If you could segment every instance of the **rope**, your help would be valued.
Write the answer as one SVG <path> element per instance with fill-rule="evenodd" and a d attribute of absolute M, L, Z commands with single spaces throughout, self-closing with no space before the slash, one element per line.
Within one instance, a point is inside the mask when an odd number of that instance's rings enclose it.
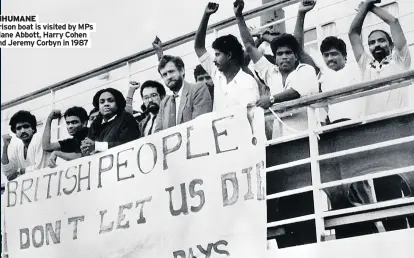
<path fill-rule="evenodd" d="M 281 118 L 269 107 L 268 110 L 272 111 L 271 112 L 280 123 L 289 130 L 296 133 L 302 133 L 302 131 L 297 131 L 299 130 L 294 129 L 286 124 L 287 123 L 283 122 Z"/>
<path fill-rule="evenodd" d="M 287 123 L 283 122 L 281 118 L 269 107 L 268 109 L 282 125 L 282 126 L 286 127 L 289 131 L 291 131 L 295 133 L 303 133 L 307 131 L 300 131 L 299 131 L 295 129 L 294 129 L 286 124 Z M 320 136 L 318 132 L 316 130 L 312 131 L 315 133 L 317 138 L 319 139 L 317 140 L 320 140 Z M 308 130 L 307 130 L 309 133 L 311 133 Z"/>

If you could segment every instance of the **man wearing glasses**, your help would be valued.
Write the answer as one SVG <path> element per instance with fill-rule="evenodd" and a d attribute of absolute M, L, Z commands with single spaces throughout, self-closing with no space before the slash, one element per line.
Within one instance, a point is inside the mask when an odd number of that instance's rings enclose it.
<path fill-rule="evenodd" d="M 1 168 L 8 180 L 12 180 L 19 176 L 32 171 L 46 167 L 50 153 L 44 151 L 42 147 L 42 135 L 37 133 L 37 122 L 36 117 L 27 111 L 20 111 L 13 115 L 10 121 L 11 130 L 20 141 L 15 141 L 11 142 L 11 135 L 3 135 L 3 143 L 4 143 L 1 162 Z"/>
<path fill-rule="evenodd" d="M 152 80 L 148 80 L 143 83 L 141 87 L 139 83 L 132 81 L 130 83 L 130 88 L 127 97 L 127 112 L 129 108 L 132 112 L 132 100 L 133 92 L 139 88 L 140 88 L 140 94 L 143 101 L 143 105 L 141 106 L 142 112 L 141 119 L 139 123 L 139 128 L 144 137 L 150 135 L 154 132 L 156 123 L 155 122 L 158 113 L 160 108 L 160 104 L 161 100 L 165 97 L 166 93 L 164 86 L 158 82 Z M 130 109 L 128 106 L 131 106 Z"/>

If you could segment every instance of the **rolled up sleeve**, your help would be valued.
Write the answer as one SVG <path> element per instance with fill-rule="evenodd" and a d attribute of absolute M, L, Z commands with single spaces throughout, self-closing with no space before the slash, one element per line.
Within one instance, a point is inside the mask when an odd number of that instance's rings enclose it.
<path fill-rule="evenodd" d="M 303 65 L 297 69 L 297 74 L 293 80 L 289 83 L 288 88 L 292 88 L 293 89 L 299 93 L 301 97 L 309 95 L 318 93 L 319 91 L 319 85 L 315 70 L 312 66 L 307 65 Z"/>
<path fill-rule="evenodd" d="M 394 47 L 392 59 L 398 64 L 402 65 L 405 69 L 410 69 L 411 65 L 411 57 L 408 45 L 407 44 L 400 50 L 399 50 L 395 48 Z"/>

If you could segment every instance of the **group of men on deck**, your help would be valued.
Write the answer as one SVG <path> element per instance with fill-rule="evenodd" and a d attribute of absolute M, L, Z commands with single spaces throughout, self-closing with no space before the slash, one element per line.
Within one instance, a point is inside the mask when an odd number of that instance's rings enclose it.
<path fill-rule="evenodd" d="M 48 166 L 54 167 L 58 157 L 65 160 L 71 160 L 92 154 L 119 145 L 192 120 L 201 115 L 213 111 L 219 112 L 228 108 L 236 106 L 270 108 L 273 104 L 291 100 L 317 93 L 330 91 L 364 81 L 372 80 L 408 70 L 411 65 L 411 59 L 405 36 L 397 18 L 376 5 L 381 0 L 366 0 L 361 4 L 349 30 L 349 37 L 355 58 L 361 72 L 354 71 L 347 62 L 347 46 L 341 38 L 331 36 L 324 39 L 320 47 L 320 51 L 326 64 L 324 68 L 317 67 L 311 57 L 304 50 L 304 22 L 306 13 L 314 8 L 316 0 L 304 0 L 300 3 L 294 35 L 290 34 L 271 35 L 268 31 L 258 35 L 258 40 L 254 40 L 245 22 L 243 15 L 244 1 L 237 0 L 233 3 L 234 11 L 240 32 L 242 45 L 234 35 L 226 35 L 216 38 L 212 45 L 214 57 L 206 50 L 205 41 L 209 19 L 220 7 L 215 3 L 208 3 L 195 37 L 194 49 L 201 63 L 194 70 L 195 83 L 190 83 L 185 80 L 185 65 L 180 57 L 163 54 L 161 41 L 157 37 L 152 44 L 159 58 L 158 72 L 172 95 L 167 95 L 164 86 L 155 80 L 150 80 L 142 83 L 131 82 L 126 100 L 119 91 L 110 88 L 99 91 L 93 101 L 95 109 L 88 115 L 84 108 L 78 107 L 69 108 L 63 115 L 71 138 L 51 143 L 51 124 L 53 120 L 62 117 L 61 112 L 57 110 L 52 111 L 46 122 L 43 135 L 37 134 L 37 122 L 35 116 L 26 111 L 20 111 L 13 115 L 10 121 L 11 130 L 19 140 L 11 144 L 11 136 L 3 136 L 4 144 L 1 163 L 3 173 L 11 180 L 22 174 Z M 335 123 L 408 106 L 409 96 L 405 87 L 366 97 L 331 105 L 327 108 L 327 116 L 320 119 L 322 123 Z M 268 136 L 273 133 L 273 137 L 286 135 L 291 127 L 298 131 L 307 129 L 307 116 L 305 110 L 283 119 L 283 124 L 271 123 L 267 130 Z M 365 51 L 361 37 L 362 26 L 365 18 L 370 11 L 390 26 L 391 35 L 383 30 L 373 30 L 368 37 L 369 52 Z M 138 123 L 134 118 L 132 106 L 134 93 L 139 88 L 143 104 Z M 269 42 L 273 55 L 270 59 L 259 50 L 259 44 L 264 41 Z M 254 72 L 249 69 L 250 59 L 253 63 Z"/>

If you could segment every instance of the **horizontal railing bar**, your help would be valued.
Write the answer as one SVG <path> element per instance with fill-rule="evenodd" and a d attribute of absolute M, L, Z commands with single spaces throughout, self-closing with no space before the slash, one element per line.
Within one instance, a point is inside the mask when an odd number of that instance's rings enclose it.
<path fill-rule="evenodd" d="M 268 200 L 275 199 L 288 196 L 302 193 L 306 192 L 311 191 L 313 190 L 313 186 L 306 186 L 301 188 L 290 190 L 278 193 L 267 195 L 266 199 Z"/>
<path fill-rule="evenodd" d="M 351 125 L 351 126 L 354 125 L 365 124 L 382 120 L 388 119 L 405 115 L 412 114 L 414 113 L 414 108 L 409 107 L 409 108 L 400 109 L 396 110 L 389 111 L 384 113 L 380 113 L 368 116 L 353 120 L 350 120 L 338 123 L 322 126 L 321 127 L 316 129 L 316 133 L 319 133 L 332 131 L 339 128 Z"/>
<path fill-rule="evenodd" d="M 368 221 L 372 221 L 379 220 L 386 218 L 390 218 L 400 216 L 404 216 L 414 214 L 414 205 L 404 206 L 400 207 L 388 208 L 383 210 L 379 210 L 371 211 L 364 213 L 348 215 L 342 217 L 336 218 L 325 219 L 325 228 L 330 229 L 339 226 Z"/>
<path fill-rule="evenodd" d="M 413 142 L 414 140 L 414 136 L 407 136 L 409 137 L 404 137 L 392 140 L 380 142 L 378 143 L 367 145 L 360 147 L 353 148 L 335 152 L 318 156 L 316 159 L 319 161 L 345 156 L 362 152 L 388 147 L 401 144 L 404 143 Z"/>
<path fill-rule="evenodd" d="M 357 94 L 364 91 L 369 95 L 373 92 L 367 92 L 375 89 L 377 93 L 389 90 L 390 87 L 401 87 L 404 85 L 399 85 L 396 83 L 399 83 L 410 80 L 414 78 L 414 70 L 410 70 L 405 72 L 393 75 L 388 77 L 366 82 L 356 84 L 328 92 L 324 92 L 305 97 L 290 101 L 288 101 L 274 105 L 272 108 L 275 112 L 284 112 L 306 106 L 313 105 L 323 102 L 329 102 L 330 99 L 339 98 L 346 96 L 352 96 L 352 94 Z M 345 101 L 347 99 L 338 99 L 338 102 Z M 398 85 L 390 85 L 388 84 L 397 84 Z"/>
<path fill-rule="evenodd" d="M 54 84 L 4 103 L 1 106 L 1 110 L 3 110 L 17 105 L 26 101 L 40 97 L 49 94 L 51 90 L 56 91 L 97 76 L 118 68 L 127 64 L 128 63 L 133 63 L 156 54 L 152 48 L 149 48 L 132 55 L 119 59 L 97 68 L 73 77 Z M 301 0 L 277 0 L 264 4 L 261 6 L 248 11 L 243 14 L 246 20 L 254 18 L 260 15 L 264 12 L 285 7 L 286 6 L 299 2 Z M 163 43 L 163 47 L 164 51 L 177 46 L 184 44 L 193 40 L 196 32 L 196 30 Z M 234 16 L 216 23 L 208 27 L 208 33 L 210 33 L 214 30 L 221 30 L 236 24 L 236 20 Z"/>
<path fill-rule="evenodd" d="M 409 173 L 414 171 L 414 166 L 408 166 L 406 167 L 405 167 L 377 172 L 376 172 L 372 174 L 368 174 L 360 176 L 349 178 L 335 181 L 324 183 L 321 184 L 320 189 L 322 189 L 343 185 L 348 184 L 365 180 L 374 179 L 383 177 L 388 176 L 399 174 Z"/>
<path fill-rule="evenodd" d="M 352 213 L 356 213 L 361 212 L 370 211 L 378 209 L 382 209 L 396 206 L 400 206 L 405 205 L 414 204 L 414 197 L 405 197 L 407 198 L 403 198 L 376 203 L 363 205 L 355 207 L 337 210 L 323 212 L 322 217 L 326 218 L 338 216 L 347 214 Z"/>
<path fill-rule="evenodd" d="M 312 220 L 315 219 L 315 215 L 313 214 L 309 214 L 311 215 L 308 215 L 292 218 L 278 221 L 272 222 L 267 223 L 267 227 L 275 227 L 290 224 L 306 221 Z"/>
<path fill-rule="evenodd" d="M 306 158 L 304 159 L 298 160 L 286 163 L 279 165 L 274 166 L 266 168 L 266 173 L 268 173 L 284 169 L 297 166 L 303 165 L 309 163 L 310 163 L 310 158 Z"/>
<path fill-rule="evenodd" d="M 277 145 L 283 143 L 292 141 L 301 139 L 306 138 L 309 136 L 309 131 L 304 131 L 297 134 L 285 136 L 280 137 L 273 139 L 267 141 L 267 146 Z"/>
<path fill-rule="evenodd" d="M 374 88 L 368 91 L 357 92 L 350 95 L 346 95 L 341 97 L 328 99 L 327 101 L 328 105 L 334 104 L 347 101 L 350 100 L 364 97 L 387 91 L 396 89 L 409 86 L 412 84 L 412 83 L 412 80 L 404 81 L 401 82 L 388 84 L 382 87 L 376 88 Z M 318 107 L 318 104 L 315 104 L 314 107 Z"/>

